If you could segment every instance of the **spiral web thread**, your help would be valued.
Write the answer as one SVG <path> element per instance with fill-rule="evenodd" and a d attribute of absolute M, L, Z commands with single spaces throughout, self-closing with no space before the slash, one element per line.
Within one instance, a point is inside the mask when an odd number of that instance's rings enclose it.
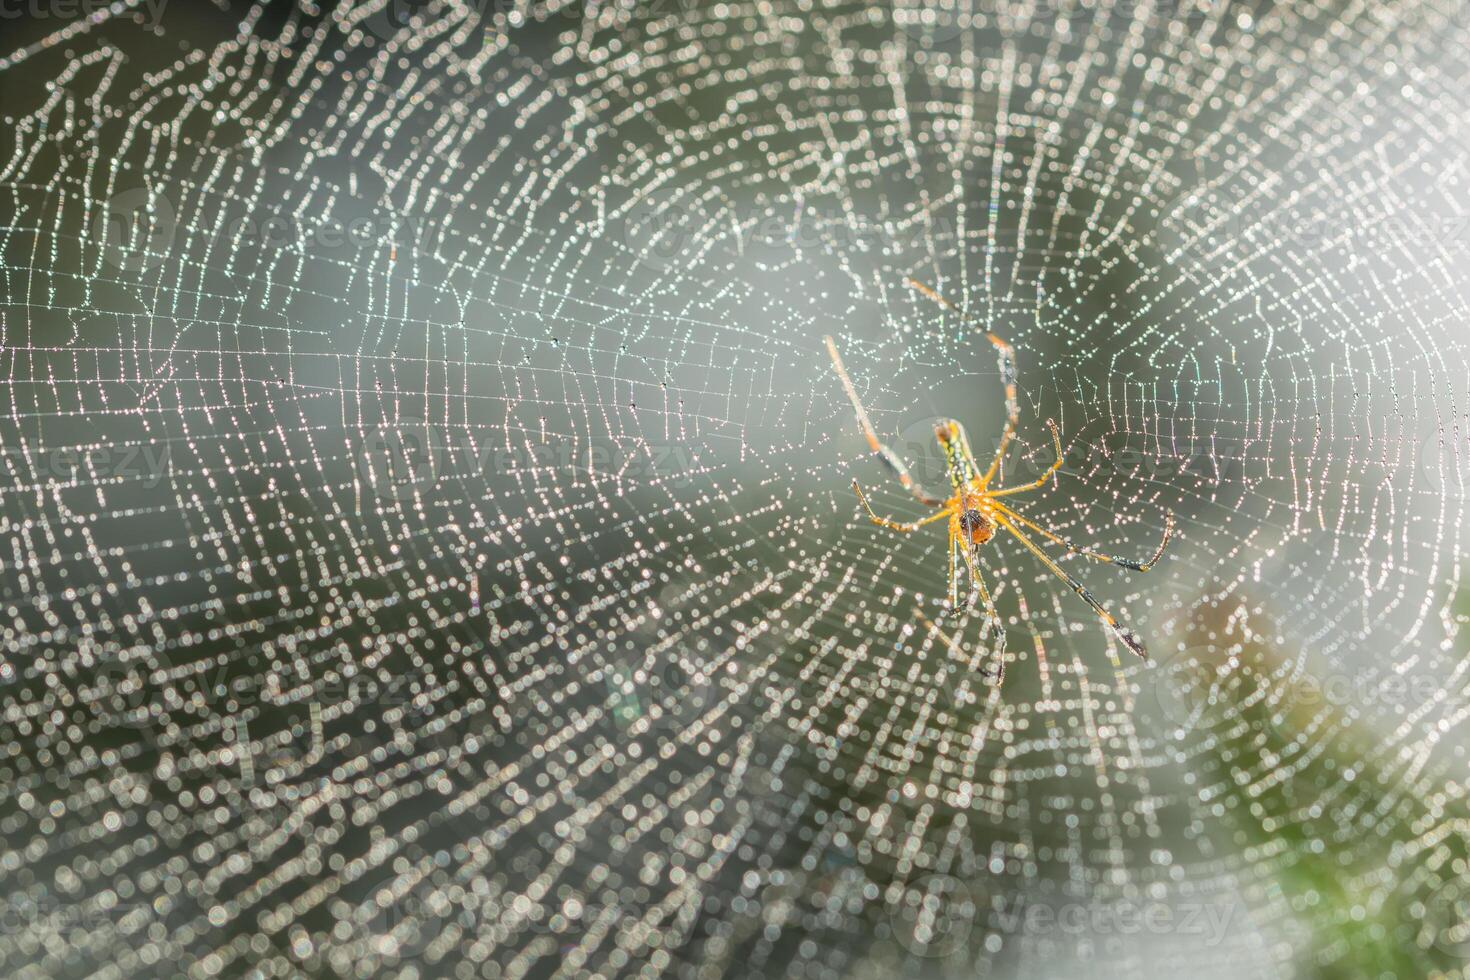
<path fill-rule="evenodd" d="M 8 623 L 0 656 L 0 965 L 8 975 L 273 974 L 570 975 L 1123 975 L 1158 966 L 1223 976 L 1462 971 L 1467 961 L 1463 550 L 1467 444 L 1463 15 L 1451 5 L 987 5 L 486 3 L 160 7 L 121 2 L 87 21 L 31 22 L 0 48 L 4 116 L 0 574 Z M 918 509 L 868 454 L 820 339 L 834 334 L 875 425 L 931 490 L 943 488 L 931 426 L 953 415 L 985 457 L 1005 417 L 992 351 L 973 325 L 903 285 L 912 275 L 1016 345 L 1023 405 L 1008 483 L 1046 466 L 1054 417 L 1068 458 L 1059 477 L 1018 505 L 1085 547 L 1143 558 L 1173 512 L 1180 532 L 1148 576 L 1067 557 L 1062 562 L 1148 643 L 1153 662 L 1136 661 L 1058 581 L 1003 535 L 980 555 L 1007 629 L 1003 653 L 977 613 L 946 608 L 944 533 L 899 536 L 867 524 L 847 486 L 857 477 L 881 512 L 913 518 Z"/>

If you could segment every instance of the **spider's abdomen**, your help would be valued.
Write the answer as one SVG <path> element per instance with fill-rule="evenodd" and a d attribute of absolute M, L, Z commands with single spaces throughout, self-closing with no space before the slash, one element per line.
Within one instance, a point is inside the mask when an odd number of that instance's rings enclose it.
<path fill-rule="evenodd" d="M 962 530 L 970 542 L 975 545 L 981 545 L 987 542 L 993 537 L 995 530 L 995 525 L 982 510 L 972 507 L 968 507 L 960 513 L 959 523 Z"/>

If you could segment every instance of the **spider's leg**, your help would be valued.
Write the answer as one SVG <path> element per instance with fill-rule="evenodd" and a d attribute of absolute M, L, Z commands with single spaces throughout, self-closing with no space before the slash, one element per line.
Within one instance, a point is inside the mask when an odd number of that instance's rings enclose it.
<path fill-rule="evenodd" d="M 1002 514 L 996 514 L 998 523 L 1020 541 L 1045 567 L 1064 581 L 1095 611 L 1106 625 L 1111 628 L 1128 649 L 1145 660 L 1149 659 L 1141 642 L 1132 631 L 1118 622 L 1090 592 L 1048 556 L 1011 520 Z"/>
<path fill-rule="evenodd" d="M 850 400 L 870 448 L 895 474 L 906 490 L 918 500 L 927 506 L 936 507 L 945 503 L 942 499 L 931 497 L 920 488 L 896 453 L 880 441 L 863 407 L 831 336 L 824 338 L 835 369 Z"/>
<path fill-rule="evenodd" d="M 965 547 L 963 551 L 968 569 L 972 579 L 986 608 L 987 621 L 981 632 L 982 640 L 986 631 L 992 624 L 995 628 L 997 639 L 996 651 L 998 660 L 997 677 L 1003 676 L 1006 632 L 971 549 Z"/>
<path fill-rule="evenodd" d="M 1007 422 L 991 463 L 982 479 L 981 486 L 987 486 L 997 473 L 1004 458 L 1010 442 L 1016 431 L 1019 414 L 1014 350 L 1011 345 L 994 334 L 988 332 L 987 337 L 998 349 L 999 366 L 1005 391 L 1007 410 Z"/>
<path fill-rule="evenodd" d="M 1013 437 L 1016 430 L 1016 423 L 1013 419 L 1008 421 L 1004 429 L 995 454 L 981 481 L 982 488 L 988 485 L 991 480 L 996 476 L 1008 448 L 1009 443 Z"/>
<path fill-rule="evenodd" d="M 856 480 L 853 480 L 853 487 L 860 501 L 873 523 L 888 528 L 905 533 L 910 533 L 920 528 L 950 515 L 952 510 L 946 508 L 915 522 L 905 523 L 880 516 L 874 512 Z"/>
<path fill-rule="evenodd" d="M 957 657 L 965 660 L 973 666 L 973 658 L 962 649 L 955 641 L 948 637 L 930 620 L 924 615 L 921 609 L 916 606 L 914 613 L 914 617 L 927 628 L 941 639 Z M 994 675 L 1001 680 L 1004 674 L 1004 666 L 1002 661 Z"/>
<path fill-rule="evenodd" d="M 994 491 L 987 495 L 991 497 L 999 497 L 1041 488 L 1063 464 L 1063 455 L 1058 431 L 1054 422 L 1049 419 L 1047 424 L 1051 431 L 1056 457 L 1055 462 L 1036 480 L 1031 483 Z"/>
<path fill-rule="evenodd" d="M 1076 545 L 1003 504 L 994 504 L 1008 517 L 1075 553 L 1103 562 L 1142 572 L 1149 571 L 1161 557 L 1171 537 L 1174 527 L 1174 518 L 1172 512 L 1166 512 L 1166 526 L 1163 537 L 1156 551 L 1148 561 L 1138 561 L 1102 554 Z"/>
<path fill-rule="evenodd" d="M 986 330 L 986 338 L 997 348 L 999 367 L 1005 392 L 1007 412 L 1007 423 L 1000 439 L 996 453 L 981 482 L 982 487 L 988 484 L 997 472 L 1016 430 L 1019 414 L 1014 348 L 994 333 Z M 980 321 L 957 307 L 926 285 L 912 278 L 907 278 L 906 283 L 924 295 L 984 330 Z"/>
<path fill-rule="evenodd" d="M 972 548 L 961 541 L 960 546 L 972 582 L 979 586 L 980 594 L 985 595 L 985 587 L 981 579 L 976 562 L 974 557 Z"/>
<path fill-rule="evenodd" d="M 948 542 L 949 558 L 948 593 L 949 605 L 952 610 L 958 607 L 958 570 L 956 550 L 959 542 L 955 526 L 956 522 L 952 517 L 950 525 L 950 530 Z"/>

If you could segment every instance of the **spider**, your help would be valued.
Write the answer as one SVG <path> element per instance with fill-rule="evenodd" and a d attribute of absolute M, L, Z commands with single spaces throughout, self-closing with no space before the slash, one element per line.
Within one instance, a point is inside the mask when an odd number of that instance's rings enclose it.
<path fill-rule="evenodd" d="M 917 484 L 898 455 L 878 439 L 830 335 L 823 339 L 870 447 L 894 473 L 903 487 L 918 501 L 936 512 L 911 524 L 876 515 L 856 479 L 852 486 L 873 524 L 908 534 L 934 522 L 948 519 L 949 553 L 948 599 L 951 608 L 958 606 L 958 557 L 963 557 L 969 576 L 997 630 L 1000 650 L 1004 649 L 1004 630 L 977 563 L 979 549 L 993 538 L 999 528 L 1009 533 L 1090 606 L 1130 651 L 1145 660 L 1149 659 L 1142 642 L 1026 533 L 1028 529 L 1071 553 L 1141 572 L 1150 570 L 1162 556 L 1174 529 L 1173 513 L 1168 513 L 1163 538 L 1152 558 L 1143 562 L 1114 557 L 1077 546 L 1010 507 L 1002 498 L 1039 489 L 1063 466 L 1063 453 L 1056 423 L 1047 419 L 1056 459 L 1035 481 L 1003 489 L 990 488 L 1017 427 L 1019 412 L 1013 347 L 989 330 L 986 338 L 997 347 L 1008 417 L 994 458 L 981 474 L 961 423 L 947 418 L 936 424 L 935 435 L 944 454 L 953 495 L 943 499 L 929 495 Z M 973 320 L 923 283 L 908 278 L 907 285 L 964 318 Z"/>

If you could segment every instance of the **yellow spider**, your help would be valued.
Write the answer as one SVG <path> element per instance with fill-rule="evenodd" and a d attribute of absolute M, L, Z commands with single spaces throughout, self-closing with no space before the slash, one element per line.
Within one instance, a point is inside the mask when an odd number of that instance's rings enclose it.
<path fill-rule="evenodd" d="M 928 495 L 917 485 L 901 459 L 877 437 L 831 337 L 824 338 L 836 370 L 850 400 L 871 449 L 893 470 L 903 487 L 921 503 L 938 511 L 913 523 L 900 522 L 875 514 L 855 479 L 852 486 L 873 523 L 906 534 L 947 517 L 949 540 L 949 602 L 952 609 L 958 605 L 958 555 L 962 555 L 971 579 L 999 633 L 999 648 L 1004 649 L 1004 630 L 977 564 L 978 549 L 993 537 L 998 527 L 1007 531 L 1089 605 L 1132 652 L 1147 661 L 1147 653 L 1136 635 L 1112 616 L 1093 595 L 1041 549 L 1021 528 L 1029 529 L 1071 552 L 1138 571 L 1149 571 L 1161 557 L 1173 532 L 1173 514 L 1168 513 L 1163 538 L 1156 552 L 1146 563 L 1123 559 L 1080 548 L 1007 506 L 1000 498 L 1041 488 L 1063 464 L 1063 454 L 1056 424 L 1048 420 L 1057 459 L 1036 481 L 1004 489 L 989 489 L 1016 429 L 1019 415 L 1013 348 L 993 333 L 985 334 L 998 350 L 1008 416 L 994 459 L 981 475 L 962 425 L 951 418 L 940 421 L 934 432 L 943 451 L 953 494 L 945 500 Z M 909 279 L 906 284 L 961 316 L 966 315 L 922 283 Z"/>

